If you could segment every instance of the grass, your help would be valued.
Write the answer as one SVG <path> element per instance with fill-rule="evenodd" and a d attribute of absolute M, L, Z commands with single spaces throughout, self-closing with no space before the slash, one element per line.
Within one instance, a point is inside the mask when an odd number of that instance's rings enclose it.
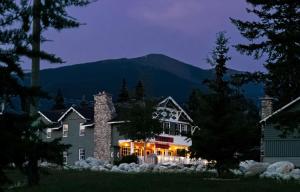
<path fill-rule="evenodd" d="M 170 191 L 174 192 L 179 191 L 185 191 L 218 192 L 264 192 L 292 192 L 299 191 L 300 187 L 300 183 L 289 181 L 291 182 L 281 182 L 273 180 L 269 180 L 254 178 L 236 180 L 211 180 L 203 179 L 200 175 L 192 174 L 128 174 L 108 173 L 104 173 L 85 171 L 51 171 L 49 175 L 43 175 L 41 181 L 40 185 L 32 188 L 24 187 L 11 189 L 7 191 L 18 192 L 95 192 L 140 192 L 144 191 L 146 192 L 161 191 L 163 192 Z"/>

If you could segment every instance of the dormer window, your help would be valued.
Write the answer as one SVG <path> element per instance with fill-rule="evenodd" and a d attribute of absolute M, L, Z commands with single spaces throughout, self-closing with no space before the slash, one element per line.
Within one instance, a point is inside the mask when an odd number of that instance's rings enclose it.
<path fill-rule="evenodd" d="M 68 124 L 63 124 L 63 137 L 68 137 Z"/>
<path fill-rule="evenodd" d="M 47 128 L 46 132 L 46 136 L 47 138 L 51 138 L 51 136 L 52 130 L 49 128 Z"/>
<path fill-rule="evenodd" d="M 80 136 L 85 136 L 85 127 L 82 122 L 81 124 L 80 122 L 79 135 Z"/>

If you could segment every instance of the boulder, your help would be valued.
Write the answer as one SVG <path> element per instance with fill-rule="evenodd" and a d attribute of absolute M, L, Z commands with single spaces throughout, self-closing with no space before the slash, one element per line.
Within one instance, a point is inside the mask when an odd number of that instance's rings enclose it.
<path fill-rule="evenodd" d="M 290 173 L 291 178 L 295 179 L 296 180 L 300 180 L 300 169 L 293 169 Z"/>
<path fill-rule="evenodd" d="M 272 164 L 268 166 L 266 172 L 274 173 L 278 173 L 285 174 L 291 172 L 295 167 L 293 163 L 286 161 L 279 161 L 281 162 L 277 162 Z"/>
<path fill-rule="evenodd" d="M 111 170 L 113 172 L 124 172 L 117 167 L 117 166 L 113 166 Z"/>
<path fill-rule="evenodd" d="M 131 168 L 130 167 L 128 163 L 123 163 L 118 166 L 118 167 L 120 170 L 127 171 Z"/>
<path fill-rule="evenodd" d="M 250 165 L 252 166 L 249 166 L 245 173 L 245 175 L 246 177 L 258 175 L 262 173 L 267 170 L 267 169 L 269 165 L 268 163 L 262 163 L 256 162 L 252 164 Z"/>
<path fill-rule="evenodd" d="M 75 164 L 75 166 L 85 169 L 87 169 L 91 167 L 85 160 L 79 160 L 81 161 L 76 161 Z"/>
<path fill-rule="evenodd" d="M 105 161 L 97 159 L 92 157 L 89 157 L 85 160 L 89 165 L 94 166 L 104 165 Z"/>

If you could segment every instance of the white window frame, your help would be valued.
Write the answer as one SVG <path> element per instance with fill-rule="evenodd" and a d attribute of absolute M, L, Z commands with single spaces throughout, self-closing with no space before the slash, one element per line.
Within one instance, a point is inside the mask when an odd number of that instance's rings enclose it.
<path fill-rule="evenodd" d="M 85 149 L 83 148 L 79 148 L 78 152 L 79 156 L 79 162 L 81 160 L 85 160 Z"/>
<path fill-rule="evenodd" d="M 81 124 L 80 122 L 79 132 L 79 136 L 85 136 L 85 127 L 82 122 Z"/>
<path fill-rule="evenodd" d="M 49 138 L 47 139 L 51 138 L 52 134 L 52 129 L 51 128 L 47 128 L 46 131 L 46 138 Z"/>
<path fill-rule="evenodd" d="M 163 133 L 165 134 L 170 134 L 171 123 L 167 121 L 164 121 L 163 124 Z M 167 128 L 169 131 L 169 133 L 167 133 L 165 132 L 165 128 Z"/>
<path fill-rule="evenodd" d="M 68 124 L 63 124 L 63 131 L 62 136 L 64 137 L 68 137 L 69 128 Z"/>
<path fill-rule="evenodd" d="M 68 161 L 68 152 L 67 151 L 63 151 L 63 164 L 66 165 Z"/>

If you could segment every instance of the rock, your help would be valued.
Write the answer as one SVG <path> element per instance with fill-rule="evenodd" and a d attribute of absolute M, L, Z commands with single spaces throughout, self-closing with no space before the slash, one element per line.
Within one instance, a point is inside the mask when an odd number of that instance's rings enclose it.
<path fill-rule="evenodd" d="M 125 163 L 123 163 L 118 166 L 119 169 L 124 171 L 128 171 L 130 168 L 129 164 Z"/>
<path fill-rule="evenodd" d="M 82 161 L 77 161 L 75 162 L 75 166 L 82 168 L 87 169 L 91 167 L 85 160 L 80 160 Z"/>
<path fill-rule="evenodd" d="M 92 171 L 99 171 L 99 167 L 98 166 L 94 166 L 89 169 Z"/>
<path fill-rule="evenodd" d="M 252 164 L 250 165 L 252 166 L 249 166 L 245 173 L 245 175 L 246 177 L 258 175 L 262 173 L 267 170 L 267 169 L 269 165 L 268 163 L 262 163 L 256 162 Z"/>
<path fill-rule="evenodd" d="M 240 162 L 239 167 L 240 167 L 240 171 L 244 172 L 243 173 L 247 172 L 250 167 L 257 163 L 256 161 L 252 160 L 248 160 Z"/>
<path fill-rule="evenodd" d="M 105 161 L 100 160 L 92 157 L 89 157 L 85 160 L 89 165 L 94 166 L 104 165 Z"/>
<path fill-rule="evenodd" d="M 124 172 L 117 167 L 117 166 L 113 166 L 111 170 L 113 172 Z"/>
<path fill-rule="evenodd" d="M 113 165 L 111 164 L 105 164 L 104 167 L 105 168 L 110 170 L 111 168 L 112 170 Z"/>
<path fill-rule="evenodd" d="M 293 163 L 286 161 L 280 161 L 282 162 L 277 162 L 270 165 L 268 167 L 266 171 L 267 172 L 274 173 L 278 173 L 285 174 L 291 172 L 295 167 Z"/>
<path fill-rule="evenodd" d="M 230 172 L 233 173 L 233 174 L 238 176 L 243 175 L 242 171 L 241 171 L 238 169 L 230 169 Z"/>
<path fill-rule="evenodd" d="M 300 169 L 295 169 L 291 171 L 290 174 L 291 178 L 296 179 L 294 180 L 299 180 L 300 178 Z"/>

